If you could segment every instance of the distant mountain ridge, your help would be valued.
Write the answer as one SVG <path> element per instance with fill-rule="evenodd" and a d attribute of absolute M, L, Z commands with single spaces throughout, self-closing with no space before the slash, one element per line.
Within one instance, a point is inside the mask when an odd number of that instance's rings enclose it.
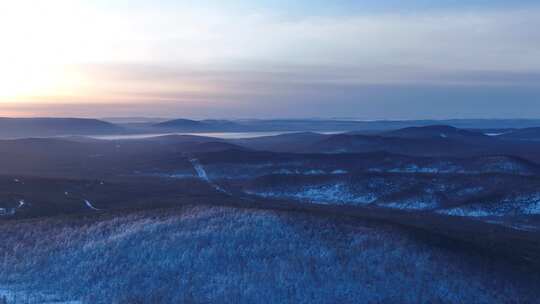
<path fill-rule="evenodd" d="M 57 136 L 88 136 L 92 135 L 147 134 L 163 135 L 169 133 L 216 133 L 235 132 L 239 133 L 258 132 L 291 132 L 354 133 L 358 135 L 370 135 L 377 134 L 383 137 L 414 138 L 433 138 L 438 137 L 452 139 L 480 139 L 484 133 L 504 134 L 496 137 L 512 139 L 537 139 L 540 120 L 427 120 L 393 121 L 387 120 L 369 121 L 319 119 L 265 119 L 222 120 L 216 119 L 196 120 L 183 118 L 158 122 L 152 122 L 124 123 L 120 121 L 111 122 L 95 119 L 73 118 L 0 118 L 0 138 L 44 137 Z M 307 138 L 305 133 L 302 137 Z"/>
<path fill-rule="evenodd" d="M 110 134 L 120 133 L 124 131 L 123 128 L 114 124 L 95 119 L 75 118 L 0 118 L 0 136 L 5 138 L 26 137 L 62 136 L 69 135 L 87 135 Z"/>
<path fill-rule="evenodd" d="M 176 120 L 172 120 L 158 123 L 153 125 L 154 127 L 161 128 L 178 128 L 183 129 L 196 130 L 201 129 L 205 127 L 205 125 L 203 122 L 194 120 L 186 119 L 174 119 Z"/>
<path fill-rule="evenodd" d="M 515 129 L 536 127 L 540 127 L 540 120 L 531 119 L 527 120 L 523 119 L 460 119 L 438 120 L 377 120 L 373 121 L 351 120 L 325 119 L 259 119 L 237 120 L 194 120 L 181 118 L 148 125 L 149 128 L 191 132 L 196 131 L 207 132 L 211 131 L 234 132 L 286 131 L 296 131 L 300 132 L 317 131 L 387 131 L 413 127 L 442 126 L 448 126 L 461 129 Z"/>
<path fill-rule="evenodd" d="M 175 119 L 151 125 L 151 128 L 159 129 L 169 131 L 194 132 L 225 132 L 242 131 L 249 130 L 248 126 L 243 126 L 233 121 L 225 120 L 203 120 L 179 119 Z"/>
<path fill-rule="evenodd" d="M 463 139 L 472 139 L 487 138 L 488 136 L 478 132 L 475 132 L 462 129 L 459 129 L 455 127 L 444 125 L 432 125 L 434 126 L 416 127 L 410 127 L 384 133 L 383 136 L 395 137 L 404 138 L 432 138 Z"/>

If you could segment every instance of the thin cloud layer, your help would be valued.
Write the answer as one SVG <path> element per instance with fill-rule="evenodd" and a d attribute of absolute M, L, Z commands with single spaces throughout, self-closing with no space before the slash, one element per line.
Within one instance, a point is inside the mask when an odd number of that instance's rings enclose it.
<path fill-rule="evenodd" d="M 427 9 L 422 1 L 414 2 L 408 10 L 402 5 L 392 9 L 384 5 L 376 6 L 365 3 L 365 11 L 358 5 L 343 1 L 328 6 L 329 13 L 323 13 L 324 4 L 316 3 L 303 11 L 297 4 L 287 14 L 284 4 L 261 2 L 260 6 L 238 1 L 233 5 L 174 3 L 158 3 L 149 7 L 145 1 L 137 1 L 130 7 L 97 2 L 53 1 L 45 8 L 22 1 L 17 4 L 1 4 L 5 17 L 0 20 L 7 45 L 0 53 L 0 60 L 7 68 L 0 72 L 0 79 L 12 87 L 11 91 L 0 95 L 0 103 L 14 111 L 46 113 L 39 104 L 47 104 L 49 109 L 69 108 L 78 115 L 94 112 L 90 107 L 99 104 L 104 116 L 121 108 L 133 115 L 191 114 L 202 116 L 213 107 L 227 113 L 258 116 L 301 116 L 295 111 L 305 108 L 320 108 L 320 114 L 309 112 L 309 116 L 338 115 L 343 112 L 364 117 L 366 107 L 374 109 L 370 114 L 383 118 L 388 111 L 384 105 L 389 102 L 414 108 L 414 103 L 423 104 L 412 113 L 392 114 L 406 118 L 435 116 L 435 107 L 446 108 L 449 101 L 445 96 L 460 96 L 452 115 L 466 117 L 479 97 L 490 98 L 495 110 L 490 116 L 504 116 L 516 101 L 527 103 L 537 101 L 540 84 L 540 21 L 540 9 L 524 1 L 511 7 L 498 5 L 465 7 L 447 4 Z M 294 111 L 288 112 L 264 105 L 276 101 L 293 104 Z M 408 87 L 414 92 L 414 101 L 406 94 L 394 94 L 387 91 L 401 92 Z M 18 28 L 24 39 L 18 36 L 5 28 Z M 506 99 L 492 97 L 492 92 L 500 92 Z M 266 113 L 253 113 L 252 108 L 265 109 Z M 33 79 L 28 86 L 20 86 L 25 79 Z M 418 101 L 423 92 L 428 101 Z M 55 109 L 50 115 L 60 114 Z"/>

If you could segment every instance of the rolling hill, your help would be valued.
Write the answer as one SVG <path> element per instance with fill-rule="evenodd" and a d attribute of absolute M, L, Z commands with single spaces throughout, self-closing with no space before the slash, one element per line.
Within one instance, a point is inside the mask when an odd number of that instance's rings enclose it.
<path fill-rule="evenodd" d="M 96 119 L 68 118 L 0 118 L 0 138 L 42 137 L 53 136 L 82 135 L 116 134 L 124 132 L 124 129 L 116 125 Z"/>
<path fill-rule="evenodd" d="M 540 128 L 536 127 L 538 128 L 532 128 L 516 129 L 509 131 L 497 136 L 497 137 L 505 139 L 518 140 L 540 141 Z"/>
<path fill-rule="evenodd" d="M 412 127 L 400 129 L 383 133 L 381 135 L 388 137 L 393 137 L 415 139 L 441 138 L 444 139 L 471 140 L 479 140 L 489 138 L 489 137 L 481 133 L 456 128 L 451 126 L 441 125 L 431 125 L 433 126 L 417 127 Z"/>

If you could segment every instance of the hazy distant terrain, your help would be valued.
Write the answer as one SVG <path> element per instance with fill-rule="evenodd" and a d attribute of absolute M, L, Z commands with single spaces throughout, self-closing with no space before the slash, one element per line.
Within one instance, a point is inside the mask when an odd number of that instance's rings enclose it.
<path fill-rule="evenodd" d="M 78 133 L 70 136 L 6 139 L 0 141 L 0 229 L 4 232 L 0 246 L 4 258 L 0 274 L 0 296 L 8 295 L 8 303 L 18 303 L 59 300 L 81 303 L 320 303 L 345 302 L 380 303 L 533 303 L 538 297 L 540 262 L 540 143 L 534 138 L 535 129 L 514 129 L 496 137 L 481 128 L 458 128 L 440 123 L 424 126 L 399 121 L 390 125 L 409 124 L 403 128 L 383 128 L 380 122 L 374 122 L 379 130 L 346 129 L 336 134 L 305 130 L 273 136 L 238 138 L 170 134 L 163 136 L 104 140 Z M 236 132 L 239 122 L 181 120 L 159 123 L 158 129 L 193 131 L 213 124 L 215 132 Z M 84 126 L 106 126 L 102 134 L 132 134 L 128 127 L 85 120 Z M 291 129 L 291 121 L 281 121 L 283 129 Z M 321 122 L 320 129 L 330 129 L 330 122 Z M 304 129 L 315 121 L 298 123 Z M 508 128 L 514 121 L 506 121 L 501 127 Z"/>
<path fill-rule="evenodd" d="M 105 120 L 72 118 L 0 118 L 0 138 L 17 138 L 85 135 L 123 135 L 146 134 L 185 133 L 262 132 L 306 132 L 310 131 L 327 132 L 343 132 L 358 131 L 369 134 L 375 132 L 390 131 L 410 127 L 420 127 L 436 125 L 445 125 L 459 128 L 482 130 L 491 134 L 504 134 L 511 137 L 531 138 L 531 135 L 519 136 L 521 132 L 534 132 L 533 128 L 540 125 L 540 120 L 526 119 L 467 119 L 445 120 L 419 120 L 397 121 L 388 120 L 372 121 L 363 121 L 347 119 L 302 119 L 234 120 L 205 120 L 175 119 L 169 120 L 158 118 L 132 117 L 134 118 L 110 118 Z M 530 128 L 517 133 L 517 129 L 523 129 Z"/>
<path fill-rule="evenodd" d="M 93 119 L 67 118 L 0 118 L 0 138 L 44 137 L 74 135 L 85 135 L 110 134 L 119 133 L 123 131 L 122 127 L 104 121 Z"/>

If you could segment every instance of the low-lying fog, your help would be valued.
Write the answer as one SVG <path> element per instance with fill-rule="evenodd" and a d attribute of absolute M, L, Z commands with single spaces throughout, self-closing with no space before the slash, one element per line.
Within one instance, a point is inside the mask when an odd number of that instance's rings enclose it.
<path fill-rule="evenodd" d="M 268 136 L 274 136 L 278 135 L 287 134 L 298 133 L 298 131 L 272 131 L 268 132 L 216 132 L 194 133 L 179 132 L 167 133 L 138 134 L 120 135 L 102 135 L 90 136 L 91 138 L 107 140 L 135 139 L 141 139 L 148 138 L 171 135 L 190 135 L 210 137 L 225 139 L 233 139 L 254 138 Z M 322 134 L 338 134 L 346 131 L 334 131 L 332 132 L 316 132 Z"/>

